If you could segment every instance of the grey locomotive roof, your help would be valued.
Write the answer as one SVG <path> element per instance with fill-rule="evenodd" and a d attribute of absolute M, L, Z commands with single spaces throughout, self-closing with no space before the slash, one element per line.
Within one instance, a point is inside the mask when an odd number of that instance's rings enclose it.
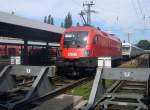
<path fill-rule="evenodd" d="M 0 22 L 11 24 L 17 25 L 25 27 L 33 28 L 47 31 L 54 32 L 60 34 L 62 34 L 63 33 L 65 29 L 63 28 L 62 28 L 52 25 L 44 23 L 29 19 L 25 18 L 10 14 L 6 13 L 0 11 Z"/>

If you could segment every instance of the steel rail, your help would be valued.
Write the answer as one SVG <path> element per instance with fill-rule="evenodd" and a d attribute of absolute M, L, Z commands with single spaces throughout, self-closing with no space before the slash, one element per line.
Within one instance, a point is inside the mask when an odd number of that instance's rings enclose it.
<path fill-rule="evenodd" d="M 116 81 L 111 87 L 106 90 L 106 93 L 114 93 L 117 89 L 121 87 L 124 81 Z M 92 110 L 96 109 L 99 104 L 100 103 L 106 99 L 106 97 L 104 97 L 105 95 L 100 99 L 90 108 L 88 109 L 90 110 Z"/>
<path fill-rule="evenodd" d="M 91 108 L 88 109 L 90 110 L 94 110 L 98 108 L 100 108 L 101 105 L 99 104 L 106 100 L 107 102 L 106 98 L 107 99 L 106 95 L 109 94 L 108 96 L 111 94 L 115 95 L 113 94 L 118 94 L 121 92 L 117 92 L 120 90 L 124 87 L 127 82 L 128 84 L 128 81 L 116 81 L 110 88 L 106 90 L 106 92 L 102 97 L 102 98 L 97 101 Z M 145 63 L 140 62 L 143 64 L 141 66 L 141 64 L 137 66 L 139 66 L 149 67 L 148 63 L 149 65 L 150 62 L 147 62 L 150 60 L 150 56 L 149 54 L 147 58 L 147 55 L 144 55 L 144 58 L 139 58 L 143 60 L 144 60 Z M 137 105 L 132 103 L 131 103 L 131 105 Z M 132 96 L 130 97 L 125 97 L 128 98 L 132 98 Z M 146 84 L 146 82 L 144 86 L 143 84 L 143 88 Z M 141 88 L 141 86 L 138 87 Z M 137 93 L 139 92 L 137 91 L 136 91 Z M 129 94 L 131 93 L 129 92 L 128 92 Z M 129 102 L 128 104 L 130 105 Z M 137 106 L 138 108 L 138 103 Z M 113 103 L 112 101 L 111 103 Z M 149 60 L 146 60 L 147 59 Z M 109 100 L 108 101 L 109 103 Z"/>
<path fill-rule="evenodd" d="M 45 95 L 38 98 L 31 99 L 25 102 L 17 104 L 14 109 L 15 110 L 19 110 L 20 108 L 24 108 L 24 110 L 28 110 L 31 106 L 31 108 L 34 106 L 38 106 L 43 102 L 47 100 L 51 99 L 61 94 L 65 93 L 65 92 L 81 85 L 86 83 L 91 80 L 93 79 L 91 78 L 85 77 L 87 78 L 83 78 L 70 84 L 66 84 L 65 86 L 57 88 L 54 90 L 50 92 Z"/>

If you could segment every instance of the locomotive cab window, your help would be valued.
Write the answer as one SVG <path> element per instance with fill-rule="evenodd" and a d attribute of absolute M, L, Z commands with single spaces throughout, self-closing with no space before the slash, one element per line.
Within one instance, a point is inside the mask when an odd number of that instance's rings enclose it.
<path fill-rule="evenodd" d="M 69 33 L 65 33 L 64 38 L 64 47 L 69 48 L 70 47 L 71 48 L 72 47 L 77 48 L 81 48 L 85 47 L 87 42 L 88 32 L 67 32 Z"/>
<path fill-rule="evenodd" d="M 122 47 L 122 51 L 124 52 L 128 52 L 130 49 L 130 47 Z"/>

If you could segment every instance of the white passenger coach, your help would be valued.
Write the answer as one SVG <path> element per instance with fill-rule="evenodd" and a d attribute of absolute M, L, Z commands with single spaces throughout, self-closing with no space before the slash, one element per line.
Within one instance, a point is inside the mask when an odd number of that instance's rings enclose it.
<path fill-rule="evenodd" d="M 130 43 L 122 43 L 122 55 L 124 59 L 126 59 L 138 56 L 144 53 L 144 50 Z"/>

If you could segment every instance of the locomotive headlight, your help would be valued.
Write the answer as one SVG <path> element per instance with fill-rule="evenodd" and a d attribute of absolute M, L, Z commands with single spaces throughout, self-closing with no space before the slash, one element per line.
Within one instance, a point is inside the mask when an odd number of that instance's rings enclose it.
<path fill-rule="evenodd" d="M 82 40 L 87 41 L 87 37 L 83 37 L 85 38 Z"/>
<path fill-rule="evenodd" d="M 84 53 L 85 58 L 86 57 L 90 56 L 90 51 L 89 50 L 85 50 Z"/>

